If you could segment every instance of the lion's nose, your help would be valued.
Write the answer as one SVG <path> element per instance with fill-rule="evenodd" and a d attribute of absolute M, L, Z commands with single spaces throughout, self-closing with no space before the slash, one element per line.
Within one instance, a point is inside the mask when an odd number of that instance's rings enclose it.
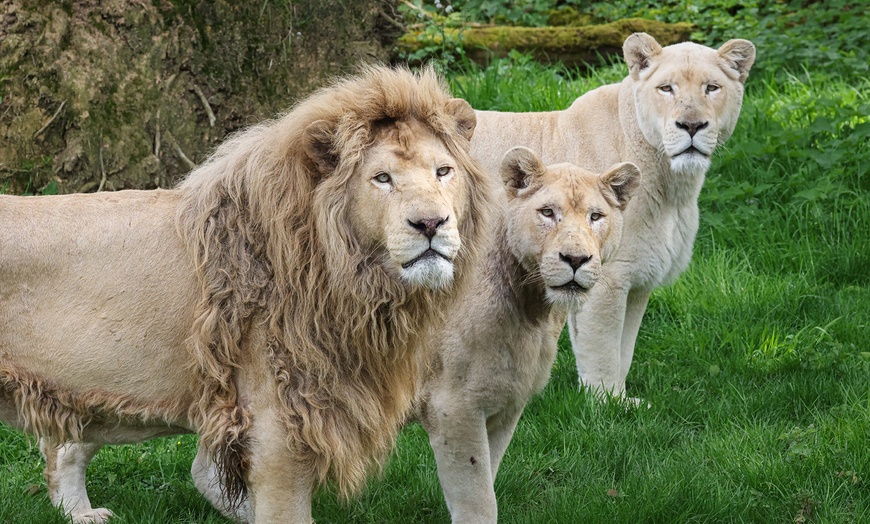
<path fill-rule="evenodd" d="M 575 271 L 590 260 L 591 260 L 591 256 L 564 255 L 566 254 L 559 253 L 560 260 L 566 263 Z"/>
<path fill-rule="evenodd" d="M 408 220 L 409 225 L 431 240 L 437 232 L 437 229 L 447 221 L 449 217 L 445 218 L 426 218 L 416 221 Z"/>
<path fill-rule="evenodd" d="M 698 131 L 703 129 L 708 126 L 708 122 L 681 122 L 677 121 L 675 123 L 678 128 L 682 129 L 687 131 L 690 137 L 694 137 L 694 136 Z"/>

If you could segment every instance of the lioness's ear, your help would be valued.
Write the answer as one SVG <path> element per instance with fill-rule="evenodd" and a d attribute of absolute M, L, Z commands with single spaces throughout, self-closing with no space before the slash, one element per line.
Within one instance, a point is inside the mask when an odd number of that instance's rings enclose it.
<path fill-rule="evenodd" d="M 650 63 L 650 59 L 661 53 L 662 47 L 653 37 L 646 33 L 641 32 L 630 35 L 625 41 L 623 45 L 623 54 L 630 71 L 630 75 L 632 79 L 637 80 L 641 72 L 649 67 Z"/>
<path fill-rule="evenodd" d="M 334 139 L 334 128 L 330 123 L 325 120 L 317 120 L 308 125 L 303 134 L 303 144 L 305 152 L 320 174 L 325 175 L 333 172 L 337 167 L 339 158 L 335 153 L 333 149 Z"/>
<path fill-rule="evenodd" d="M 733 69 L 739 73 L 739 82 L 745 82 L 749 71 L 755 60 L 756 54 L 756 48 L 750 41 L 741 39 L 732 39 L 721 46 L 718 50 L 719 56 L 725 67 Z"/>
<path fill-rule="evenodd" d="M 624 210 L 628 203 L 634 195 L 639 186 L 641 174 L 637 166 L 632 163 L 627 162 L 618 164 L 612 167 L 600 177 L 600 183 L 605 195 L 612 194 L 616 200 L 615 204 L 621 209 Z"/>
<path fill-rule="evenodd" d="M 544 173 L 545 167 L 537 155 L 532 150 L 519 146 L 511 149 L 504 155 L 500 168 L 500 172 L 507 190 L 509 197 L 513 198 L 521 191 L 528 188 L 534 179 Z"/>
<path fill-rule="evenodd" d="M 473 109 L 467 101 L 457 98 L 453 98 L 448 101 L 446 105 L 446 112 L 455 118 L 458 132 L 463 135 L 466 139 L 470 141 L 477 123 L 476 119 L 476 115 Z"/>

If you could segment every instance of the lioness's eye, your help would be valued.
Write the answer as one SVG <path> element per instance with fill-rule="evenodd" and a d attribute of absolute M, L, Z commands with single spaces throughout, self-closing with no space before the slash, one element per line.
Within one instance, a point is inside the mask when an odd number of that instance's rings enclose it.
<path fill-rule="evenodd" d="M 663 85 L 658 87 L 659 90 L 664 93 L 668 93 L 672 92 L 672 87 L 669 85 Z"/>
<path fill-rule="evenodd" d="M 708 84 L 706 87 L 706 91 L 707 93 L 711 93 L 716 91 L 720 89 L 719 85 L 713 84 Z"/>
<path fill-rule="evenodd" d="M 555 215 L 554 214 L 553 210 L 549 208 L 542 208 L 537 211 L 541 214 L 541 215 L 547 218 L 551 218 Z"/>
<path fill-rule="evenodd" d="M 600 220 L 602 217 L 603 219 L 603 214 L 596 212 L 594 212 L 590 214 L 590 220 L 594 222 Z"/>
<path fill-rule="evenodd" d="M 386 184 L 391 182 L 391 177 L 388 173 L 382 172 L 380 173 L 374 177 L 374 180 L 382 184 Z"/>
<path fill-rule="evenodd" d="M 443 177 L 449 175 L 452 170 L 452 168 L 448 166 L 442 166 L 442 167 L 437 168 L 436 173 L 438 177 Z"/>

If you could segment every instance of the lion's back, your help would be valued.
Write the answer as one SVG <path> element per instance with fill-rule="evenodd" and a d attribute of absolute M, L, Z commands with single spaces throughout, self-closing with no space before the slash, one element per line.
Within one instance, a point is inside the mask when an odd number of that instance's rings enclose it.
<path fill-rule="evenodd" d="M 57 376 L 58 385 L 74 390 L 101 389 L 152 398 L 162 389 L 161 395 L 183 393 L 187 363 L 183 345 L 188 334 L 195 287 L 193 270 L 174 229 L 174 212 L 177 200 L 171 191 L 125 191 L 95 195 L 72 195 L 45 197 L 0 197 L 0 363 L 40 376 Z"/>

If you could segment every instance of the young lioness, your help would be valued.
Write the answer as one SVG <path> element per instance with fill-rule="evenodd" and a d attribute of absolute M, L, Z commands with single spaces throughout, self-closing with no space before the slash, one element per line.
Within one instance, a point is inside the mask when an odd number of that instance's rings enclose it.
<path fill-rule="evenodd" d="M 495 522 L 498 512 L 492 483 L 503 455 L 526 403 L 546 385 L 556 353 L 557 339 L 565 322 L 568 308 L 580 307 L 599 277 L 601 265 L 620 245 L 624 210 L 641 179 L 638 169 L 631 163 L 618 164 L 600 176 L 566 163 L 544 166 L 534 152 L 521 146 L 506 152 L 500 170 L 508 194 L 504 212 L 484 262 L 476 268 L 471 286 L 450 313 L 445 327 L 432 338 L 430 368 L 418 391 L 418 417 L 428 432 L 437 463 L 439 477 L 453 522 Z"/>

